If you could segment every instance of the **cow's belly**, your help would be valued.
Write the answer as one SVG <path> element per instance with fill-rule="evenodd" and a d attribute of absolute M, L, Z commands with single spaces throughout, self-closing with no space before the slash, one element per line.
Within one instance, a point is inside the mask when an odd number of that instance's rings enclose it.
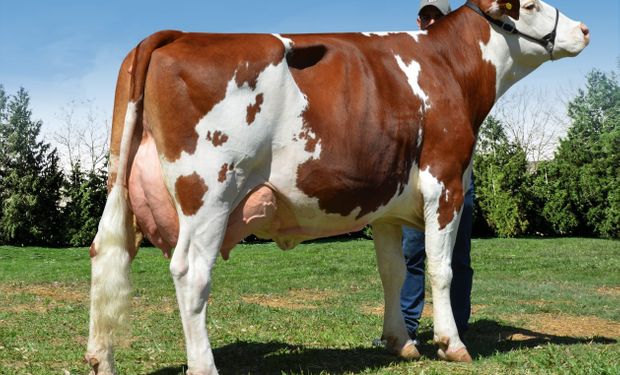
<path fill-rule="evenodd" d="M 379 217 L 387 217 L 397 222 L 400 220 L 404 224 L 410 223 L 407 218 L 411 217 L 411 210 L 406 207 L 415 207 L 408 199 L 396 197 L 393 203 L 380 211 L 358 218 L 355 212 L 348 216 L 328 214 L 321 210 L 313 199 L 281 191 L 269 183 L 264 183 L 254 188 L 238 205 L 230 215 L 221 251 L 223 257 L 228 258 L 230 252 L 237 243 L 250 234 L 254 234 L 261 238 L 272 239 L 283 249 L 291 249 L 304 240 L 326 237 L 360 230 L 368 223 Z M 128 190 L 131 207 L 141 231 L 149 241 L 169 255 L 170 251 L 176 244 L 179 232 L 179 221 L 176 207 L 166 186 L 157 150 L 152 137 L 146 132 L 135 156 L 130 173 Z M 416 196 L 407 192 L 403 196 Z"/>
<path fill-rule="evenodd" d="M 367 222 L 322 213 L 317 207 L 298 205 L 294 206 L 269 184 L 262 184 L 252 190 L 231 213 L 221 251 L 224 258 L 228 257 L 230 251 L 237 243 L 250 234 L 254 234 L 262 238 L 273 239 L 282 249 L 291 249 L 304 240 L 335 235 L 361 229 Z M 146 131 L 137 151 L 130 171 L 128 188 L 130 204 L 140 230 L 149 241 L 169 256 L 171 250 L 176 244 L 179 232 L 179 221 L 176 207 L 166 186 L 156 146 L 152 137 Z"/>
<path fill-rule="evenodd" d="M 231 249 L 241 240 L 251 234 L 255 234 L 260 237 L 274 239 L 282 249 L 291 249 L 304 240 L 344 233 L 362 228 L 364 224 L 343 220 L 334 222 L 314 214 L 315 210 L 301 207 L 292 208 L 291 204 L 266 183 L 256 187 L 247 195 L 230 215 L 221 251 L 223 256 L 227 258 Z M 140 230 L 149 241 L 169 255 L 172 248 L 176 245 L 179 233 L 179 219 L 174 202 L 166 186 L 156 146 L 151 136 L 145 132 L 132 164 L 128 187 L 130 204 Z M 298 220 L 298 216 L 304 220 Z"/>

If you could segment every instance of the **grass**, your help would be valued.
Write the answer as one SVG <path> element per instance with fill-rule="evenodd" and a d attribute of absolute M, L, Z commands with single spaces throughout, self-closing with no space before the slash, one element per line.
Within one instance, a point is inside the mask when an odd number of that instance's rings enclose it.
<path fill-rule="evenodd" d="M 436 358 L 430 316 L 423 317 L 420 333 L 422 360 L 405 363 L 379 349 L 370 347 L 372 339 L 380 335 L 382 293 L 371 241 L 319 242 L 302 245 L 290 252 L 282 252 L 271 244 L 238 246 L 233 252 L 230 261 L 219 261 L 214 271 L 214 285 L 210 304 L 208 325 L 217 366 L 223 374 L 620 374 L 620 242 L 588 239 L 502 240 L 474 240 L 472 253 L 475 272 L 471 328 L 464 340 L 476 362 L 468 365 L 441 362 Z M 87 249 L 56 249 L 0 247 L 0 374 L 85 374 L 88 367 L 81 362 L 88 335 L 89 258 Z M 120 374 L 176 375 L 184 372 L 185 355 L 181 324 L 167 262 L 156 249 L 142 249 L 133 265 L 134 295 L 131 332 L 120 339 L 116 358 Z"/>

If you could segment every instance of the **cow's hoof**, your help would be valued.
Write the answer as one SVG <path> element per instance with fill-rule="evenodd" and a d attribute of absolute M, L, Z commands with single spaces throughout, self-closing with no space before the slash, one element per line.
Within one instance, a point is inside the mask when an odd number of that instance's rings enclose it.
<path fill-rule="evenodd" d="M 438 349 L 437 353 L 440 358 L 447 361 L 454 362 L 471 363 L 472 359 L 470 355 L 465 347 L 462 347 L 458 349 L 453 351 L 448 350 L 447 352 L 442 349 Z"/>
<path fill-rule="evenodd" d="M 406 360 L 418 360 L 421 356 L 417 348 L 412 340 L 408 340 L 405 344 L 401 349 L 399 355 L 402 358 Z"/>
<path fill-rule="evenodd" d="M 111 366 L 102 365 L 98 359 L 94 355 L 90 354 L 86 354 L 84 358 L 84 362 L 90 366 L 91 370 L 88 375 L 115 375 L 115 372 L 109 367 Z"/>
<path fill-rule="evenodd" d="M 420 358 L 420 354 L 413 341 L 411 340 L 407 340 L 404 345 L 401 346 L 397 344 L 398 340 L 394 337 L 389 337 L 386 341 L 386 349 L 389 351 L 406 360 L 416 360 Z"/>
<path fill-rule="evenodd" d="M 472 359 L 467 350 L 464 346 L 459 348 L 455 350 L 450 350 L 449 347 L 450 339 L 444 336 L 440 337 L 435 336 L 434 341 L 439 347 L 437 353 L 439 357 L 444 360 L 452 362 L 456 362 L 471 363 Z"/>

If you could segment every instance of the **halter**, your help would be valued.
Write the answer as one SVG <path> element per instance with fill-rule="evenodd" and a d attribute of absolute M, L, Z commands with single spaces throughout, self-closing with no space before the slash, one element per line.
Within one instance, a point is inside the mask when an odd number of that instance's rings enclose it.
<path fill-rule="evenodd" d="M 540 38 L 530 36 L 521 32 L 514 26 L 503 21 L 494 19 L 485 13 L 476 5 L 467 0 L 465 5 L 472 10 L 483 17 L 489 22 L 497 26 L 501 29 L 511 34 L 518 35 L 543 46 L 550 56 L 551 60 L 554 60 L 553 51 L 555 45 L 557 29 L 559 20 L 559 10 L 555 7 L 556 15 L 555 24 L 553 30 L 548 34 Z"/>

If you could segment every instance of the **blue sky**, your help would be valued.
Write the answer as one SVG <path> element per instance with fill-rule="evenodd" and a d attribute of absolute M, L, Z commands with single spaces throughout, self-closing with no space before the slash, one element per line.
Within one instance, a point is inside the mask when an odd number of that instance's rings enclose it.
<path fill-rule="evenodd" d="M 0 82 L 8 93 L 13 94 L 21 85 L 29 91 L 35 118 L 44 120 L 44 133 L 51 134 L 59 125 L 60 108 L 74 100 L 78 102 L 88 99 L 110 116 L 117 70 L 124 55 L 142 39 L 157 30 L 173 28 L 188 31 L 236 32 L 310 32 L 415 30 L 418 1 L 315 0 L 310 2 L 288 1 L 152 1 L 0 0 Z M 592 33 L 592 43 L 579 57 L 546 64 L 518 85 L 532 87 L 544 87 L 548 92 L 573 91 L 582 86 L 585 74 L 594 67 L 605 71 L 618 70 L 620 51 L 620 2 L 616 0 L 576 1 L 548 0 L 549 3 L 559 7 L 563 13 L 588 25 Z M 465 2 L 451 0 L 453 9 Z"/>

